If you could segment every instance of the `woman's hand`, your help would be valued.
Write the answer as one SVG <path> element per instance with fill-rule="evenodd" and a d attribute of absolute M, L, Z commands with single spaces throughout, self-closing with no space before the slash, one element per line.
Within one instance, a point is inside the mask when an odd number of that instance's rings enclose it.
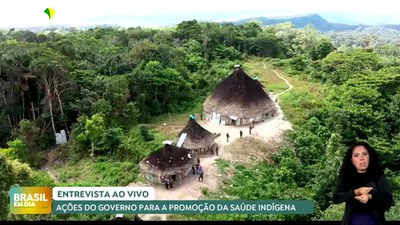
<path fill-rule="evenodd" d="M 371 194 L 362 194 L 364 195 L 356 196 L 355 199 L 356 199 L 362 203 L 366 204 L 368 201 L 369 200 L 373 197 L 372 196 Z"/>
<path fill-rule="evenodd" d="M 369 193 L 373 188 L 371 187 L 361 187 L 359 188 L 354 190 L 355 195 L 358 196 L 364 195 Z"/>

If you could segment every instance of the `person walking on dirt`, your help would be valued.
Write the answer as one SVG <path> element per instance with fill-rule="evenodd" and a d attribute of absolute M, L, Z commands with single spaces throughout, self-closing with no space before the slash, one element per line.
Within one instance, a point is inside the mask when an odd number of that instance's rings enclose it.
<path fill-rule="evenodd" d="M 241 129 L 240 132 L 240 138 L 243 138 L 243 133 Z"/>
<path fill-rule="evenodd" d="M 198 170 L 199 177 L 198 180 L 200 183 L 200 179 L 202 183 L 203 181 L 203 177 L 204 173 L 203 169 L 201 165 L 199 165 Z"/>
<path fill-rule="evenodd" d="M 166 189 L 169 190 L 170 182 L 168 178 L 164 178 L 166 179 L 164 180 Z"/>
<path fill-rule="evenodd" d="M 250 125 L 249 128 L 249 134 L 251 134 L 251 131 L 253 127 Z"/>
<path fill-rule="evenodd" d="M 229 133 L 226 134 L 227 140 L 228 143 L 229 141 L 229 136 L 230 138 Z"/>

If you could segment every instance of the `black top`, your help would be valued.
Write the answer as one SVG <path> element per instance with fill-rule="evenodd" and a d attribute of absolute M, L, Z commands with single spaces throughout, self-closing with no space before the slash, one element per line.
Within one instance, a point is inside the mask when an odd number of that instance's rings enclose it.
<path fill-rule="evenodd" d="M 375 191 L 376 192 L 377 192 L 377 188 L 372 179 L 372 178 L 365 173 L 357 173 L 357 174 L 352 181 L 351 185 L 351 189 L 354 190 L 361 187 L 373 187 L 373 188 L 370 193 Z M 373 205 L 370 200 L 365 204 L 361 202 L 354 198 L 353 198 L 350 203 L 350 204 L 352 204 L 353 211 L 352 209 L 352 214 L 373 214 L 373 210 L 377 208 L 377 205 Z"/>
<path fill-rule="evenodd" d="M 346 202 L 346 207 L 342 222 L 342 224 L 348 224 L 351 217 L 354 213 L 360 214 L 365 213 L 371 213 L 375 215 L 378 219 L 381 225 L 385 221 L 384 212 L 389 209 L 393 202 L 393 198 L 391 188 L 387 179 L 383 173 L 376 179 L 372 179 L 366 174 L 356 174 L 349 184 L 344 183 L 343 179 L 340 179 L 336 191 L 333 196 L 333 203 L 336 204 Z M 373 187 L 373 188 L 370 192 L 372 199 L 365 204 L 359 202 L 358 200 L 354 199 L 355 195 L 354 190 L 362 186 Z"/>

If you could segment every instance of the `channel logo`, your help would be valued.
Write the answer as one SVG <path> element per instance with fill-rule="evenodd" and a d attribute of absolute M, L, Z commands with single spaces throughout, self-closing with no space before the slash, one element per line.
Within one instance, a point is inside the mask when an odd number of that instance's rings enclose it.
<path fill-rule="evenodd" d="M 50 187 L 14 187 L 10 189 L 10 209 L 11 213 L 16 214 L 50 214 L 52 210 L 52 197 L 51 195 L 52 191 Z"/>

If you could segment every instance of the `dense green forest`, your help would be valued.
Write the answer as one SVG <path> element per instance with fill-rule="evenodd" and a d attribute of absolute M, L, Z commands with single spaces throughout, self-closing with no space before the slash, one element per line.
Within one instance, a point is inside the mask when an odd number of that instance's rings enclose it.
<path fill-rule="evenodd" d="M 279 101 L 287 119 L 294 124 L 294 129 L 285 133 L 284 141 L 269 162 L 261 162 L 252 167 L 220 160 L 218 164 L 222 174 L 232 169 L 234 176 L 226 181 L 221 193 L 204 192 L 209 199 L 237 198 L 242 199 L 312 199 L 315 203 L 315 213 L 311 215 L 174 215 L 173 219 L 214 220 L 341 220 L 345 205 L 332 205 L 331 197 L 336 184 L 342 157 L 347 146 L 357 140 L 368 140 L 378 151 L 394 192 L 395 202 L 400 202 L 400 74 L 400 45 L 389 45 L 354 47 L 336 43 L 310 26 L 299 30 L 289 23 L 263 27 L 255 21 L 240 25 L 192 21 L 182 21 L 175 28 L 161 29 L 99 27 L 83 30 L 73 28 L 36 33 L 26 30 L 10 30 L 0 32 L 0 181 L 0 219 L 24 220 L 39 219 L 63 220 L 68 219 L 100 220 L 110 219 L 113 215 L 51 215 L 33 216 L 10 215 L 8 208 L 8 192 L 11 186 L 122 186 L 139 179 L 138 162 L 158 148 L 165 137 L 148 125 L 166 115 L 201 111 L 203 101 L 214 87 L 231 72 L 234 65 L 264 62 L 282 70 L 292 79 L 307 84 L 281 95 Z M 53 168 L 60 175 L 56 183 L 43 169 L 50 151 L 57 156 L 58 163 Z M 54 135 L 64 129 L 70 141 L 63 145 L 56 145 Z M 400 220 L 400 207 L 397 203 L 386 215 L 387 220 Z"/>

